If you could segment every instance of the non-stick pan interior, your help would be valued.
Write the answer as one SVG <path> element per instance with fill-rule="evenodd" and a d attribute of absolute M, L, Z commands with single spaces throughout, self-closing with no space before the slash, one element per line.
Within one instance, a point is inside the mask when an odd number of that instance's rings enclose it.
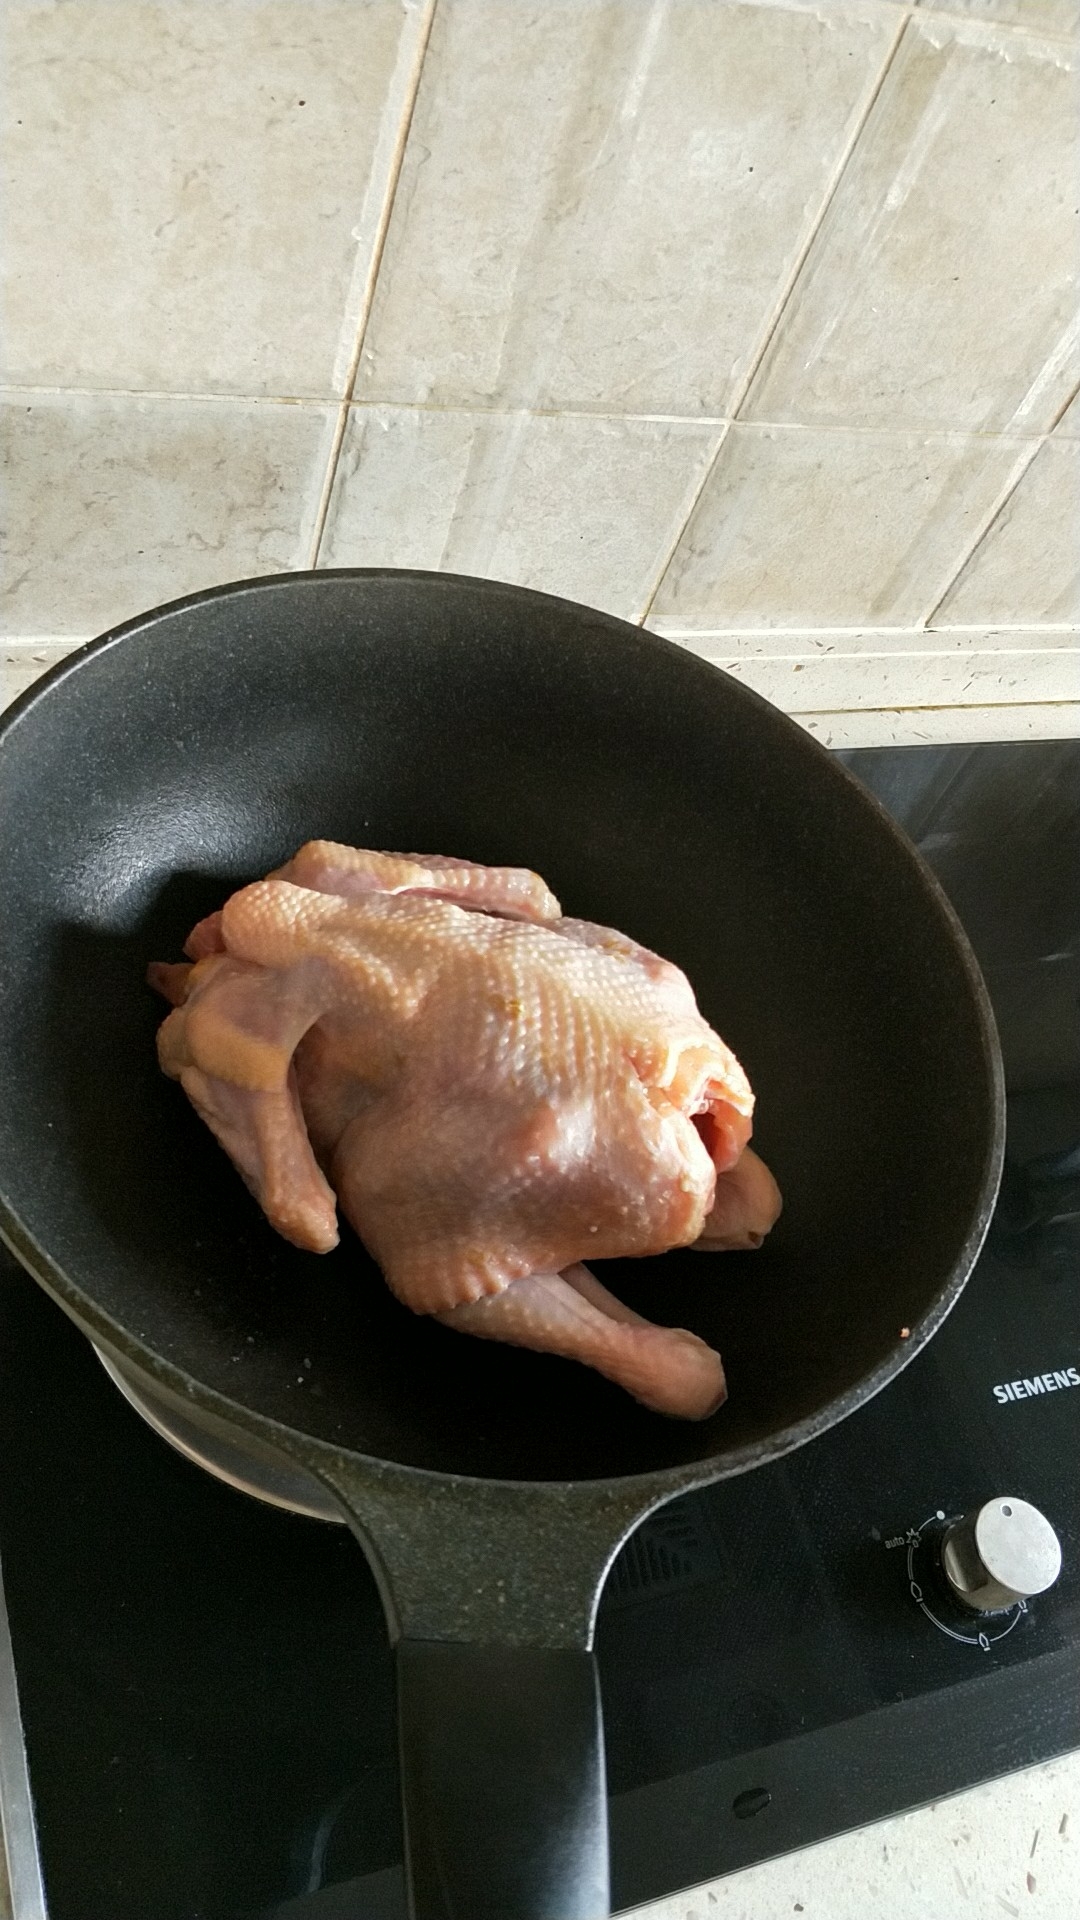
<path fill-rule="evenodd" d="M 0 1192 L 49 1260 L 52 1284 L 94 1324 L 264 1415 L 345 1446 L 430 1468 L 504 1477 L 570 1478 L 632 1473 L 725 1455 L 827 1410 L 916 1339 L 964 1255 L 993 1170 L 996 1126 L 991 1049 L 966 961 L 919 867 L 870 802 L 788 721 L 702 662 L 619 622 L 519 590 L 433 575 L 288 576 L 177 605 L 81 659 L 25 708 L 0 743 Z M 652 1317 L 696 1329 L 724 1352 L 730 1403 L 701 1426 L 665 1421 L 572 1364 L 470 1341 L 401 1310 L 352 1236 L 329 1258 L 302 1254 L 276 1237 L 177 1088 L 158 1074 L 152 1040 L 162 1010 L 142 983 L 148 959 L 176 957 L 193 920 L 311 836 L 534 866 L 573 913 L 619 926 L 685 967 L 705 1013 L 742 1057 L 759 1096 L 756 1144 L 775 1170 L 787 1201 L 781 1226 L 758 1255 L 677 1255 L 605 1268 L 604 1280 Z"/>

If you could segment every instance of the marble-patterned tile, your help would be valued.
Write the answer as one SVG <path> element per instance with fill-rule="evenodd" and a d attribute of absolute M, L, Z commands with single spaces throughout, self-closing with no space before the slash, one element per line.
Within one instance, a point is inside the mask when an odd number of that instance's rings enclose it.
<path fill-rule="evenodd" d="M 5 708 L 80 644 L 78 638 L 64 641 L 26 642 L 18 644 L 0 642 L 0 712 Z"/>
<path fill-rule="evenodd" d="M 826 8 L 714 0 L 441 0 L 432 31 L 360 369 L 357 397 L 382 402 L 713 415 L 727 410 L 897 31 L 900 16 L 886 7 L 836 0 Z"/>
<path fill-rule="evenodd" d="M 1004 486 L 1026 444 L 959 435 L 917 435 L 790 428 L 736 426 L 731 428 L 651 609 L 675 626 L 736 629 L 836 626 L 908 626 L 924 619 Z"/>
<path fill-rule="evenodd" d="M 1054 438 L 1044 443 L 934 615 L 934 626 L 978 626 L 988 619 L 1059 625 L 1080 624 L 1080 443 Z"/>
<path fill-rule="evenodd" d="M 1037 702 L 1033 705 L 996 707 L 864 707 L 818 714 L 792 714 L 792 718 L 825 747 L 952 747 L 961 741 L 985 743 L 991 739 L 1076 739 L 1080 733 L 1080 701 L 1054 701 L 1044 706 Z M 1060 1907 L 1057 1920 L 1070 1920 L 1067 1907 Z M 897 1907 L 893 1907 L 889 1920 L 902 1920 Z M 915 1911 L 904 1920 L 922 1920 L 922 1915 Z M 1055 1920 L 1052 1907 L 1046 1920 Z"/>
<path fill-rule="evenodd" d="M 1050 427 L 1066 394 L 1045 373 L 1075 325 L 1080 285 L 1077 198 L 1078 53 L 1070 43 L 933 15 L 913 17 L 754 381 L 743 417 L 808 423 L 1041 432 Z"/>
<path fill-rule="evenodd" d="M 385 565 L 437 569 L 494 577 L 549 591 L 633 619 L 640 617 L 685 519 L 717 442 L 716 430 L 704 425 L 581 415 L 551 415 L 354 407 L 335 480 L 320 560 L 324 565 Z"/>
<path fill-rule="evenodd" d="M 914 0 L 927 13 L 939 11 L 1001 24 L 1018 26 L 1043 33 L 1076 34 L 1080 29 L 1080 0 Z"/>
<path fill-rule="evenodd" d="M 224 581 L 305 566 L 332 428 L 332 409 L 222 401 L 142 400 L 114 395 L 6 395 L 0 407 L 9 548 L 0 604 L 0 629 L 7 635 L 89 636 L 175 597 Z"/>
<path fill-rule="evenodd" d="M 1047 703 L 940 706 L 925 708 L 867 708 L 828 712 L 800 713 L 791 717 L 829 749 L 1006 741 L 1074 739 L 1080 735 L 1080 701 Z M 1061 1908 L 1057 1920 L 1071 1920 L 1066 1907 Z M 902 1920 L 894 1906 L 889 1920 Z M 907 1920 L 922 1920 L 922 1915 L 911 1914 Z"/>
<path fill-rule="evenodd" d="M 404 105 L 424 15 L 390 0 L 84 0 L 77 5 L 8 0 L 3 10 L 0 136 L 4 151 L 4 368 L 13 384 L 290 396 L 331 394 L 343 328 L 356 331 L 354 283 L 362 281 Z"/>
<path fill-rule="evenodd" d="M 1080 701 L 1080 633 L 1072 632 L 1055 644 L 1039 644 L 1039 635 L 1012 635 L 1013 645 L 1001 644 L 1002 635 L 989 646 L 942 647 L 936 635 L 904 635 L 904 645 L 882 646 L 873 635 L 860 636 L 860 649 L 809 653 L 796 641 L 788 641 L 786 653 L 759 650 L 730 636 L 692 637 L 686 645 L 788 712 L 1007 704 L 1047 704 L 1059 701 Z"/>

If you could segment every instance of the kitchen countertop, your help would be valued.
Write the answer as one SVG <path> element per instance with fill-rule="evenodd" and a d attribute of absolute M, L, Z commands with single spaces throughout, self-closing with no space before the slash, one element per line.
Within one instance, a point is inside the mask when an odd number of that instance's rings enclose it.
<path fill-rule="evenodd" d="M 927 1806 L 634 1910 L 633 1920 L 742 1920 L 781 1920 L 800 1913 L 808 1920 L 863 1920 L 868 1910 L 888 1920 L 1074 1920 L 1080 1912 L 1080 1755 L 1079 1751 Z"/>

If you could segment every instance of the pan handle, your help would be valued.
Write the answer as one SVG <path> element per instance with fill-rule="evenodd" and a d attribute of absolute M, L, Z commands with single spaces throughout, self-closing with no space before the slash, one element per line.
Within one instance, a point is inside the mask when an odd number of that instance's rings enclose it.
<path fill-rule="evenodd" d="M 396 1651 L 401 1769 L 410 1920 L 607 1920 L 609 1905 L 607 1813 L 601 1708 L 592 1639 L 596 1607 L 607 1568 L 623 1540 L 658 1500 L 655 1490 L 630 1483 L 537 1484 L 468 1480 L 321 1449 L 304 1462 L 335 1493 L 376 1575 Z"/>
<path fill-rule="evenodd" d="M 413 1920 L 605 1920 L 609 1913 L 608 1836 L 601 1707 L 595 1657 L 584 1649 L 455 1644 L 405 1639 L 396 1652 L 406 1869 Z"/>

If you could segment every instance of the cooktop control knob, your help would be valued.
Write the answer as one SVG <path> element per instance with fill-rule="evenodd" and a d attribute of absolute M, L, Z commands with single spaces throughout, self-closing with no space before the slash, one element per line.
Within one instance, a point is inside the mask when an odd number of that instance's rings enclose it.
<path fill-rule="evenodd" d="M 941 1566 L 953 1595 L 966 1607 L 980 1613 L 1000 1612 L 1048 1589 L 1057 1580 L 1061 1567 L 1061 1547 L 1052 1525 L 1037 1508 L 1020 1498 L 996 1498 L 967 1513 L 947 1528 L 940 1548 Z"/>

